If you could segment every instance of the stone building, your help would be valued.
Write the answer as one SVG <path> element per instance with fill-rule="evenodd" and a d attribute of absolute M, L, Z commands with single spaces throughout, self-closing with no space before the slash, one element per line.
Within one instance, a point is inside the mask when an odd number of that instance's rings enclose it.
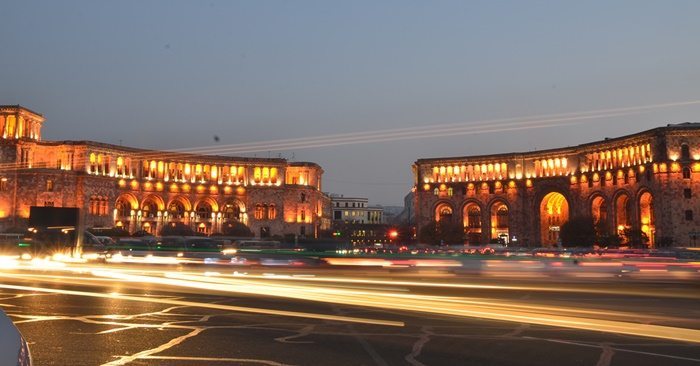
<path fill-rule="evenodd" d="M 642 230 L 648 237 L 650 246 L 672 242 L 676 245 L 694 245 L 694 238 L 700 238 L 698 210 L 700 187 L 700 123 L 683 123 L 658 128 L 623 137 L 613 138 L 572 147 L 540 151 L 479 156 L 420 159 L 414 163 L 415 221 L 419 230 L 432 221 L 446 220 L 463 225 L 467 244 L 480 244 L 498 240 L 526 246 L 549 246 L 557 244 L 560 226 L 573 217 L 591 217 L 602 234 L 621 234 L 627 229 Z"/>
<path fill-rule="evenodd" d="M 41 137 L 42 115 L 20 106 L 0 106 L 0 206 L 0 229 L 27 227 L 30 206 L 78 207 L 87 227 L 121 227 L 131 232 L 143 230 L 157 235 L 164 226 L 180 223 L 204 234 L 221 233 L 226 226 L 238 222 L 247 225 L 255 235 L 263 237 L 288 234 L 316 237 L 320 230 L 330 230 L 330 199 L 321 191 L 323 170 L 318 164 L 274 159 L 213 156 L 131 148 L 90 141 L 43 141 Z"/>

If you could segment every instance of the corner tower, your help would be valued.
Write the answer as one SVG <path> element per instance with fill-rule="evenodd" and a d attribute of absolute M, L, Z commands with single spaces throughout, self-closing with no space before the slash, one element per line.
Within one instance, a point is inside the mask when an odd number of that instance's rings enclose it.
<path fill-rule="evenodd" d="M 36 141 L 41 141 L 41 128 L 45 119 L 42 115 L 32 111 L 19 105 L 0 105 L 0 136 L 4 139 L 11 140 L 26 139 Z"/>

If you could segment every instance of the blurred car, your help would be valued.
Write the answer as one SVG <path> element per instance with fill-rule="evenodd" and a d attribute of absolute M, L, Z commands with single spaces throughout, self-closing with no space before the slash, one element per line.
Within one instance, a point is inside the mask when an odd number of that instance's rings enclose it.
<path fill-rule="evenodd" d="M 0 365 L 7 365 L 28 366 L 32 364 L 30 352 L 27 343 L 18 330 L 4 312 L 0 308 Z"/>
<path fill-rule="evenodd" d="M 110 237 L 108 236 L 96 236 L 96 237 L 99 241 L 101 243 L 106 246 L 112 246 L 116 245 L 116 241 Z"/>

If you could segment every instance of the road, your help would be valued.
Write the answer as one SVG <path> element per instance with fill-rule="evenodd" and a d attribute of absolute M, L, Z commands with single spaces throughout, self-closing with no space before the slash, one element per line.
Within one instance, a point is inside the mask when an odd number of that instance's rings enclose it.
<path fill-rule="evenodd" d="M 237 269 L 205 265 L 56 263 L 47 261 L 24 265 L 5 265 L 0 271 L 0 306 L 15 322 L 29 343 L 36 365 L 489 365 L 700 365 L 700 283 L 679 279 L 651 280 L 589 275 L 584 277 L 524 276 L 509 272 L 494 276 L 455 273 L 446 269 L 308 268 L 257 268 Z"/>

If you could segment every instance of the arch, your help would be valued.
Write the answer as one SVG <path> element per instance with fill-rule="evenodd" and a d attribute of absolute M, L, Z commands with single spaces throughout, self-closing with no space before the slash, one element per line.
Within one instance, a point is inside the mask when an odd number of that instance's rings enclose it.
<path fill-rule="evenodd" d="M 237 200 L 230 200 L 225 202 L 221 210 L 225 221 L 243 221 L 242 215 L 245 211 L 245 205 L 241 201 L 236 199 Z"/>
<path fill-rule="evenodd" d="M 629 229 L 632 225 L 631 220 L 633 216 L 631 214 L 632 207 L 631 203 L 630 196 L 626 191 L 618 191 L 615 195 L 613 206 L 614 210 L 614 221 L 615 231 L 618 235 L 622 235 L 625 229 Z"/>
<path fill-rule="evenodd" d="M 164 209 L 164 204 L 162 198 L 154 195 L 147 195 L 143 200 L 141 204 L 140 208 L 142 212 L 142 217 L 147 218 L 153 218 L 157 217 L 157 212 Z"/>
<path fill-rule="evenodd" d="M 482 209 L 479 203 L 475 201 L 467 201 L 464 205 L 462 211 L 463 223 L 464 229 L 467 239 L 469 245 L 481 244 L 482 240 Z"/>
<path fill-rule="evenodd" d="M 197 202 L 195 206 L 195 210 L 197 218 L 201 220 L 204 219 L 208 219 L 212 218 L 212 213 L 215 212 L 210 200 L 204 199 Z"/>
<path fill-rule="evenodd" d="M 496 199 L 491 202 L 490 209 L 491 239 L 501 241 L 507 244 L 509 240 L 510 209 L 506 201 L 500 199 Z"/>
<path fill-rule="evenodd" d="M 139 206 L 139 202 L 133 194 L 129 193 L 124 193 L 118 196 L 114 204 L 114 207 L 117 211 L 117 217 L 127 217 L 131 216 L 131 210 L 136 210 Z"/>
<path fill-rule="evenodd" d="M 561 192 L 553 191 L 546 194 L 542 199 L 539 206 L 540 220 L 540 238 L 542 245 L 549 246 L 559 244 L 559 235 L 561 226 L 569 220 L 569 204 L 567 199 Z"/>
<path fill-rule="evenodd" d="M 186 212 L 193 210 L 190 201 L 186 197 L 182 196 L 177 196 L 171 200 L 168 204 L 167 210 L 170 217 L 177 219 L 182 219 L 186 217 Z"/>
<path fill-rule="evenodd" d="M 440 201 L 435 205 L 434 212 L 434 219 L 438 222 L 445 221 L 449 222 L 452 221 L 454 209 L 450 203 L 444 201 Z"/>
<path fill-rule="evenodd" d="M 646 235 L 649 240 L 647 244 L 651 247 L 654 247 L 655 225 L 655 219 L 653 203 L 653 195 L 646 188 L 639 191 L 637 202 L 639 215 L 638 219 L 641 231 Z"/>
<path fill-rule="evenodd" d="M 608 224 L 608 203 L 605 197 L 600 193 L 595 193 L 590 196 L 589 201 L 590 215 L 593 221 L 594 226 L 597 234 L 599 235 L 603 235 L 609 231 Z"/>
<path fill-rule="evenodd" d="M 205 202 L 211 206 L 213 212 L 218 212 L 219 210 L 219 206 L 217 201 L 210 197 L 205 197 L 201 199 L 195 204 L 195 211 L 197 206 L 198 205 L 203 202 Z"/>

